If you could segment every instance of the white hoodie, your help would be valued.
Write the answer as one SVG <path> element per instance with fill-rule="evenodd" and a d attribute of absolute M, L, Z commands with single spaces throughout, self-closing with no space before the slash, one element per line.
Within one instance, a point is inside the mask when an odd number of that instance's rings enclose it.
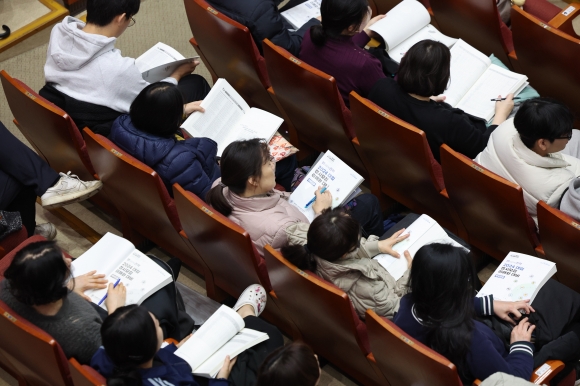
<path fill-rule="evenodd" d="M 140 72 L 135 64 L 135 59 L 122 56 L 120 50 L 114 48 L 117 38 L 96 34 L 90 34 L 83 31 L 85 23 L 73 17 L 67 16 L 63 21 L 55 26 L 52 30 L 47 53 L 47 59 L 44 69 L 46 83 L 53 83 L 57 90 L 69 96 L 78 100 L 104 106 L 123 113 L 128 113 L 132 102 L 142 89 L 146 87 L 149 83 L 143 80 Z M 175 78 L 163 79 L 177 85 Z"/>

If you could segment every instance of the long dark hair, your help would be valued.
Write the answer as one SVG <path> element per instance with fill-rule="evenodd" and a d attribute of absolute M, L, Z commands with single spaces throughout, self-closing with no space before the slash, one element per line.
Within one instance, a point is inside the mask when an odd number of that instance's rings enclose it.
<path fill-rule="evenodd" d="M 282 347 L 274 351 L 267 357 L 259 368 L 257 382 L 256 386 L 315 386 L 320 376 L 320 371 L 318 362 L 311 348 L 303 343 L 295 342 Z"/>
<path fill-rule="evenodd" d="M 130 305 L 119 308 L 104 320 L 101 329 L 102 342 L 106 353 L 115 366 L 113 373 L 107 380 L 107 386 L 136 385 L 142 385 L 142 379 L 138 370 L 140 365 L 144 364 L 155 356 L 159 346 L 155 324 L 149 312 L 143 307 L 135 305 Z"/>
<path fill-rule="evenodd" d="M 310 30 L 311 38 L 312 42 L 318 46 L 323 46 L 328 38 L 335 38 L 341 35 L 343 31 L 351 26 L 355 26 L 355 30 L 359 28 L 368 12 L 368 0 L 322 0 L 320 9 L 322 22 L 318 25 L 312 26 Z"/>
<path fill-rule="evenodd" d="M 450 77 L 450 64 L 451 56 L 449 48 L 442 43 L 431 40 L 424 40 L 417 43 L 410 48 L 402 58 L 398 71 L 397 78 L 397 82 L 402 89 L 406 92 L 425 97 L 435 96 L 443 93 L 447 87 Z"/>
<path fill-rule="evenodd" d="M 410 274 L 410 283 L 411 295 L 414 302 L 414 312 L 428 330 L 427 343 L 431 348 L 443 355 L 453 362 L 457 367 L 462 379 L 469 379 L 469 371 L 466 364 L 466 358 L 469 352 L 474 325 L 473 320 L 475 316 L 473 301 L 475 294 L 474 284 L 477 277 L 473 263 L 467 253 L 463 249 L 447 244 L 433 243 L 421 247 L 415 255 Z"/>
<path fill-rule="evenodd" d="M 350 216 L 341 208 L 337 208 L 332 210 L 326 210 L 312 221 L 307 233 L 307 242 L 306 246 L 298 245 L 287 245 L 281 248 L 282 255 L 300 269 L 314 271 L 316 270 L 316 262 L 313 257 L 313 254 L 320 258 L 331 262 L 339 259 L 345 255 L 354 251 L 360 244 L 360 225 L 355 219 Z"/>
<path fill-rule="evenodd" d="M 168 138 L 177 132 L 183 119 L 184 107 L 183 97 L 177 86 L 167 82 L 157 82 L 149 85 L 140 92 L 130 106 L 130 115 L 132 123 L 138 129 L 162 137 Z"/>
<path fill-rule="evenodd" d="M 229 216 L 233 209 L 223 194 L 223 189 L 226 185 L 231 192 L 240 195 L 245 191 L 247 182 L 250 177 L 259 179 L 262 175 L 262 166 L 268 162 L 270 157 L 268 145 L 263 139 L 250 139 L 252 140 L 237 141 L 233 142 L 225 148 L 220 162 L 221 178 L 221 183 L 209 190 L 206 196 L 206 202 L 223 215 Z"/>

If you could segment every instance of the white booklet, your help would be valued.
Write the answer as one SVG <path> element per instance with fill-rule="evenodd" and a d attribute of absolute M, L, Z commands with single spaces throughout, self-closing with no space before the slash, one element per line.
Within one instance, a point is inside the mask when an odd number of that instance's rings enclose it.
<path fill-rule="evenodd" d="M 451 49 L 450 83 L 444 94 L 446 98 L 445 102 L 474 116 L 482 118 L 488 121 L 493 118 L 495 111 L 495 102 L 490 100 L 499 96 L 505 97 L 510 93 L 518 94 L 528 85 L 527 76 L 513 72 L 491 63 L 490 58 L 460 39 Z"/>
<path fill-rule="evenodd" d="M 505 258 L 479 292 L 476 297 L 487 296 L 493 294 L 495 300 L 512 301 L 517 301 L 529 299 L 531 304 L 541 288 L 557 271 L 556 264 L 550 261 L 536 257 L 516 252 L 510 252 Z"/>
<path fill-rule="evenodd" d="M 72 276 L 76 277 L 94 270 L 99 274 L 105 274 L 109 283 L 123 283 L 127 290 L 126 299 L 126 305 L 140 304 L 159 289 L 172 282 L 173 276 L 144 254 L 135 248 L 131 242 L 121 237 L 108 232 L 94 245 L 87 251 L 72 262 Z M 98 304 L 106 310 L 105 302 L 100 302 L 107 293 L 107 289 L 85 291 L 85 293 L 93 303 Z"/>
<path fill-rule="evenodd" d="M 264 138 L 268 143 L 283 122 L 282 118 L 260 109 L 249 106 L 244 100 L 225 79 L 220 78 L 214 85 L 209 93 L 200 104 L 206 112 L 194 112 L 183 123 L 181 127 L 194 137 L 206 137 L 215 141 L 218 145 L 217 155 L 221 156 L 224 149 L 231 143 L 238 140 L 244 140 L 256 138 Z"/>
<path fill-rule="evenodd" d="M 443 34 L 430 24 L 431 19 L 428 11 L 418 0 L 404 0 L 388 12 L 385 17 L 374 24 L 369 29 L 379 34 L 384 40 L 386 45 L 386 49 L 390 57 L 397 62 L 400 62 L 405 53 L 414 45 L 420 41 L 428 39 L 440 42 L 449 47 L 453 46 L 457 39 L 449 37 Z"/>
<path fill-rule="evenodd" d="M 159 42 L 144 53 L 135 60 L 135 64 L 141 73 L 144 80 L 150 83 L 157 82 L 170 76 L 177 68 L 183 64 L 191 62 L 200 56 L 186 58 L 173 48 L 163 43 Z"/>
<path fill-rule="evenodd" d="M 392 249 L 399 253 L 400 257 L 396 258 L 387 254 L 380 254 L 374 257 L 396 280 L 400 279 L 404 274 L 407 269 L 407 261 L 404 255 L 404 251 L 408 250 L 412 258 L 423 245 L 434 243 L 444 243 L 453 245 L 467 250 L 467 249 L 448 236 L 445 230 L 432 218 L 425 214 L 423 214 L 407 228 L 403 234 L 410 234 L 408 238 L 394 245 Z"/>
<path fill-rule="evenodd" d="M 250 329 L 244 328 L 245 324 L 241 316 L 229 307 L 222 305 L 180 348 L 175 351 L 176 355 L 187 361 L 193 370 L 193 374 L 209 378 L 214 378 L 222 367 L 225 357 L 229 355 L 231 359 L 257 344 L 269 339 L 269 336 L 265 333 Z"/>
<path fill-rule="evenodd" d="M 319 186 L 325 187 L 332 195 L 332 209 L 347 203 L 364 179 L 361 175 L 357 173 L 330 151 L 327 151 L 311 168 L 298 187 L 290 196 L 289 202 L 295 206 L 312 222 L 315 216 L 311 201 L 315 196 L 315 192 Z"/>
<path fill-rule="evenodd" d="M 295 29 L 299 29 L 305 24 L 313 18 L 321 17 L 320 8 L 322 0 L 308 0 L 281 13 L 282 17 L 284 17 Z"/>

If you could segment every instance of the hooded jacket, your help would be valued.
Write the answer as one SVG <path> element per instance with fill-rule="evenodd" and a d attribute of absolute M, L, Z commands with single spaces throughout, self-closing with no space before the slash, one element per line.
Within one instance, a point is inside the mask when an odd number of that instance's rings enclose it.
<path fill-rule="evenodd" d="M 559 209 L 577 221 L 580 221 L 580 178 L 576 178 L 569 182 L 568 190 L 564 194 L 561 201 Z"/>
<path fill-rule="evenodd" d="M 52 30 L 47 52 L 47 58 L 44 70 L 46 83 L 52 83 L 57 90 L 77 100 L 107 107 L 123 113 L 128 113 L 132 102 L 135 98 L 149 83 L 143 80 L 141 73 L 135 64 L 135 59 L 121 56 L 121 51 L 114 48 L 117 38 L 96 34 L 87 33 L 81 30 L 86 24 L 78 19 L 67 15 L 63 21 L 55 26 Z M 170 77 L 162 80 L 176 85 L 177 81 Z"/>
<path fill-rule="evenodd" d="M 172 184 L 178 183 L 185 189 L 204 199 L 213 182 L 220 176 L 220 169 L 216 161 L 217 145 L 213 140 L 206 138 L 191 138 L 179 141 L 175 137 L 169 138 L 160 137 L 138 130 L 132 123 L 129 115 L 122 115 L 113 122 L 109 139 L 125 151 L 157 172 L 167 187 L 168 191 L 172 194 Z"/>

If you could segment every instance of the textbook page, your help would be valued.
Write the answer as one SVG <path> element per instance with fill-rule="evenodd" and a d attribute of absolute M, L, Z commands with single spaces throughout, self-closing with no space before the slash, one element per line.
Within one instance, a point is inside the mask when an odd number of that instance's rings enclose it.
<path fill-rule="evenodd" d="M 529 255 L 514 252 L 510 252 L 505 258 L 479 292 L 476 297 L 481 297 L 493 294 L 495 300 L 511 301 L 530 300 L 531 304 L 541 288 L 557 271 L 555 263 Z"/>
<path fill-rule="evenodd" d="M 296 29 L 299 29 L 310 20 L 313 18 L 321 17 L 320 8 L 322 0 L 309 0 L 285 11 L 280 14 Z"/>
<path fill-rule="evenodd" d="M 385 41 L 387 51 L 397 46 L 414 34 L 419 31 L 430 23 L 430 16 L 426 8 L 418 0 L 404 0 L 389 11 L 384 18 L 372 25 L 369 29 L 379 34 Z"/>
<path fill-rule="evenodd" d="M 85 274 L 96 269 L 98 274 L 102 274 L 109 275 L 119 263 L 129 255 L 135 248 L 131 242 L 121 237 L 109 232 L 107 232 L 100 240 L 78 258 L 73 260 L 71 266 L 72 276 L 77 277 Z"/>
<path fill-rule="evenodd" d="M 388 51 L 389 56 L 398 63 L 400 63 L 401 59 L 410 48 L 417 43 L 424 40 L 433 40 L 444 44 L 450 48 L 456 43 L 458 39 L 449 37 L 443 34 L 430 24 L 429 24 L 411 36 L 395 47 Z"/>
<path fill-rule="evenodd" d="M 325 187 L 332 193 L 332 209 L 344 204 L 346 199 L 355 191 L 364 180 L 362 177 L 330 151 L 327 151 L 324 155 L 310 170 L 296 190 L 290 195 L 289 202 L 295 206 L 312 222 L 315 216 L 311 203 L 306 209 L 305 207 L 315 196 L 315 192 L 319 186 Z"/>
<path fill-rule="evenodd" d="M 282 124 L 284 120 L 282 118 L 263 110 L 255 108 L 252 108 L 245 113 L 234 128 L 222 143 L 218 142 L 218 151 L 217 155 L 220 156 L 227 145 L 238 140 L 245 140 L 257 138 L 262 138 L 269 142 Z"/>
<path fill-rule="evenodd" d="M 169 77 L 180 65 L 190 62 L 199 57 L 186 58 L 173 48 L 163 43 L 159 42 L 135 60 L 135 64 L 141 73 L 144 80 L 150 83 L 153 83 Z"/>

